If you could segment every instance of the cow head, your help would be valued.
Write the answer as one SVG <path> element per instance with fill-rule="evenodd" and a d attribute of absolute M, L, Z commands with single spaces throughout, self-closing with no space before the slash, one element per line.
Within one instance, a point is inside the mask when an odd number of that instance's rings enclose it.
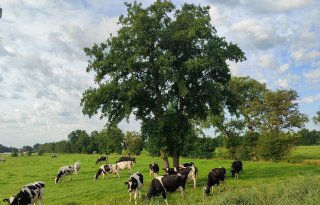
<path fill-rule="evenodd" d="M 126 184 L 128 187 L 128 192 L 132 192 L 133 190 L 137 189 L 138 185 L 138 183 L 136 179 L 132 178 L 131 178 L 126 182 L 123 183 Z"/>
<path fill-rule="evenodd" d="M 238 174 L 236 170 L 232 170 L 230 171 L 231 173 L 233 178 L 237 178 L 237 176 Z"/>
<path fill-rule="evenodd" d="M 3 199 L 3 202 L 6 202 L 10 205 L 19 205 L 20 200 L 21 199 L 15 196 L 11 196 L 11 197 L 7 199 Z"/>

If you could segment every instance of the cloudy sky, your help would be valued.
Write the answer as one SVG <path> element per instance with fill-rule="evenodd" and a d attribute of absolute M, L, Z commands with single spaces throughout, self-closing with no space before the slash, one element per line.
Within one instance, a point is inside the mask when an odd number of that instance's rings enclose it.
<path fill-rule="evenodd" d="M 3 10 L 0 22 L 0 145 L 20 147 L 37 143 L 53 142 L 66 139 L 69 133 L 77 129 L 85 129 L 89 133 L 94 130 L 100 130 L 106 122 L 95 118 L 89 118 L 81 113 L 80 101 L 83 91 L 93 84 L 93 76 L 85 72 L 88 58 L 83 51 L 83 47 L 90 47 L 95 43 L 103 42 L 112 33 L 116 33 L 118 27 L 117 23 L 118 17 L 126 12 L 124 1 L 117 0 L 0 0 L 0 6 Z M 270 89 L 291 88 L 298 92 L 300 99 L 299 103 L 301 112 L 305 113 L 311 118 L 320 107 L 320 1 L 316 0 L 205 0 L 201 1 L 195 0 L 182 1 L 178 0 L 172 2 L 178 7 L 185 2 L 211 6 L 212 23 L 216 28 L 219 36 L 225 36 L 227 40 L 237 43 L 246 54 L 248 60 L 238 64 L 230 63 L 230 68 L 233 75 L 242 76 L 249 76 L 267 84 Z M 119 125 L 125 131 L 139 129 L 139 124 L 134 119 Z M 309 122 L 307 128 L 320 130 L 313 123 Z M 150 5 L 153 1 L 144 0 L 143 5 Z"/>

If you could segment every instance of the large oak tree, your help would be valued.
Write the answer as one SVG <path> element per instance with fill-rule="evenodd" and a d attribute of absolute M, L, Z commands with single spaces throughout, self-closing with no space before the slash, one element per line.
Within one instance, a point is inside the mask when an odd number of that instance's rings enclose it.
<path fill-rule="evenodd" d="M 179 155 L 183 142 L 192 129 L 191 120 L 196 119 L 205 119 L 208 115 L 213 113 L 217 114 L 222 111 L 227 97 L 224 86 L 230 80 L 230 72 L 228 67 L 227 60 L 236 62 L 245 60 L 244 54 L 237 45 L 226 41 L 223 37 L 217 36 L 216 30 L 211 24 L 211 19 L 209 13 L 209 7 L 196 6 L 192 4 L 184 4 L 180 9 L 176 9 L 174 5 L 168 1 L 158 0 L 147 8 L 143 8 L 142 4 L 135 2 L 131 4 L 126 2 L 127 14 L 120 16 L 119 22 L 121 26 L 116 36 L 110 36 L 105 42 L 90 48 L 85 48 L 85 52 L 90 58 L 87 72 L 95 72 L 95 81 L 97 87 L 87 89 L 83 94 L 81 102 L 84 114 L 91 116 L 98 114 L 103 118 L 107 118 L 109 124 L 116 124 L 133 114 L 136 118 L 142 121 L 142 134 L 147 136 L 147 141 L 159 148 L 161 155 L 164 160 L 164 167 L 169 166 L 167 156 L 173 156 L 173 166 L 179 166 Z"/>

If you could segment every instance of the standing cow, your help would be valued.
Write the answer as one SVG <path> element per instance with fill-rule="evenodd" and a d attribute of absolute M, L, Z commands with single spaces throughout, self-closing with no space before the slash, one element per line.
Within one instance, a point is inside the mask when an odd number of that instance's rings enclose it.
<path fill-rule="evenodd" d="M 153 179 L 148 190 L 147 194 L 147 198 L 149 199 L 154 196 L 159 196 L 161 195 L 165 201 L 166 205 L 168 205 L 167 199 L 166 197 L 167 193 L 171 193 L 174 192 L 179 189 L 181 192 L 183 200 L 185 197 L 185 193 L 184 193 L 186 181 L 187 179 L 187 175 L 182 175 L 178 174 L 180 175 L 171 175 L 159 176 Z"/>
<path fill-rule="evenodd" d="M 0 157 L 0 162 L 3 161 L 1 162 L 5 162 L 5 158 Z"/>
<path fill-rule="evenodd" d="M 44 189 L 45 185 L 43 182 L 37 181 L 39 182 L 36 182 L 28 184 L 21 188 L 20 192 L 15 196 L 11 196 L 11 197 L 7 199 L 3 199 L 3 202 L 7 202 L 10 205 L 30 205 L 34 203 L 34 204 L 38 202 L 40 199 L 40 205 L 44 204 L 43 203 Z"/>
<path fill-rule="evenodd" d="M 243 165 L 241 161 L 239 160 L 237 160 L 233 162 L 231 166 L 231 173 L 233 178 L 238 179 L 240 172 L 242 172 L 243 168 Z"/>
<path fill-rule="evenodd" d="M 108 156 L 99 156 L 97 160 L 96 159 L 96 164 L 101 163 L 99 162 L 105 161 L 107 164 L 108 160 Z"/>
<path fill-rule="evenodd" d="M 132 194 L 134 194 L 135 203 L 137 204 L 137 195 L 140 199 L 140 192 L 142 188 L 143 184 L 143 175 L 139 172 L 137 172 L 130 176 L 130 177 L 128 181 L 123 184 L 128 184 L 128 191 L 130 195 L 130 197 L 129 201 L 131 202 L 132 198 Z"/>
<path fill-rule="evenodd" d="M 71 166 L 64 166 L 60 168 L 55 179 L 55 181 L 56 185 L 59 181 L 61 181 L 64 176 L 70 175 L 70 180 L 72 180 L 72 174 L 74 170 L 75 169 Z"/>
<path fill-rule="evenodd" d="M 182 168 L 187 168 L 187 167 L 191 168 L 191 170 L 188 175 L 188 179 L 193 181 L 194 187 L 195 189 L 196 187 L 196 182 L 198 173 L 198 169 L 195 165 L 194 167 L 194 163 L 192 162 L 188 163 L 184 163 L 183 165 L 179 165 L 181 169 Z"/>
<path fill-rule="evenodd" d="M 74 168 L 75 174 L 78 174 L 80 170 L 81 166 L 81 164 L 78 160 L 76 163 L 75 161 Z"/>
<path fill-rule="evenodd" d="M 150 176 L 151 178 L 153 174 L 153 177 L 157 177 L 159 173 L 159 167 L 157 163 L 151 163 L 150 165 L 149 163 Z"/>
<path fill-rule="evenodd" d="M 218 168 L 215 168 L 210 171 L 208 175 L 207 184 L 204 188 L 204 192 L 206 196 L 208 196 L 210 192 L 210 189 L 216 184 L 218 187 L 220 183 L 220 182 L 224 184 L 224 189 L 225 187 L 226 169 L 222 167 Z"/>
<path fill-rule="evenodd" d="M 97 172 L 95 176 L 94 175 L 94 180 L 98 180 L 96 179 L 100 176 L 99 175 L 103 174 L 103 178 L 104 180 L 105 176 L 107 176 L 108 173 L 112 173 L 117 175 L 119 179 L 120 177 L 118 173 L 119 171 L 118 165 L 117 167 L 117 164 L 112 164 L 108 165 L 104 165 L 100 166 L 100 167 Z"/>

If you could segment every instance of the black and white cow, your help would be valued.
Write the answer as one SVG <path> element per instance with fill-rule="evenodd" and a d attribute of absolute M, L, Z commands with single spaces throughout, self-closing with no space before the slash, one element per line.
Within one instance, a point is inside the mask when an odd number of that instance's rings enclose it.
<path fill-rule="evenodd" d="M 5 162 L 5 158 L 0 157 L 0 162 L 3 161 L 1 162 Z"/>
<path fill-rule="evenodd" d="M 97 160 L 96 159 L 96 164 L 101 163 L 99 162 L 105 161 L 107 164 L 108 160 L 108 156 L 99 156 Z"/>
<path fill-rule="evenodd" d="M 100 166 L 100 169 L 99 167 L 98 171 L 94 177 L 94 180 L 98 180 L 96 179 L 100 176 L 99 175 L 103 174 L 103 178 L 104 180 L 105 176 L 107 176 L 108 173 L 112 173 L 117 175 L 118 177 L 119 178 L 120 178 L 119 173 L 118 174 L 119 170 L 119 169 L 117 165 L 118 164 L 112 164 L 108 165 L 104 165 Z"/>
<path fill-rule="evenodd" d="M 70 175 L 70 180 L 72 180 L 72 174 L 74 170 L 75 169 L 71 166 L 64 166 L 60 168 L 55 179 L 55 181 L 56 185 L 59 181 L 61 181 L 64 176 Z"/>
<path fill-rule="evenodd" d="M 57 155 L 56 154 L 52 154 L 51 157 L 52 158 L 57 158 Z"/>
<path fill-rule="evenodd" d="M 232 177 L 238 179 L 240 172 L 242 172 L 243 168 L 243 165 L 241 161 L 239 160 L 237 160 L 233 162 L 231 166 L 231 171 Z"/>
<path fill-rule="evenodd" d="M 116 163 L 124 161 L 134 161 L 132 162 L 136 163 L 136 161 L 135 157 L 127 156 L 123 156 L 119 158 L 120 159 L 116 161 Z"/>
<path fill-rule="evenodd" d="M 210 171 L 208 175 L 207 184 L 204 188 L 205 195 L 208 196 L 210 192 L 210 189 L 216 184 L 218 187 L 220 183 L 220 182 L 224 184 L 224 189 L 225 187 L 226 169 L 222 167 L 218 168 L 215 168 Z"/>
<path fill-rule="evenodd" d="M 198 169 L 195 165 L 194 167 L 194 163 L 192 162 L 188 163 L 184 163 L 183 165 L 179 165 L 181 169 L 182 168 L 187 168 L 187 167 L 191 168 L 191 170 L 188 175 L 188 179 L 193 181 L 194 187 L 195 189 L 196 187 L 196 182 L 198 173 Z"/>
<path fill-rule="evenodd" d="M 140 192 L 142 188 L 143 184 L 143 175 L 139 172 L 137 172 L 130 176 L 130 177 L 128 181 L 123 184 L 128 184 L 128 191 L 130 195 L 130 197 L 129 201 L 133 200 L 132 199 L 132 195 L 134 194 L 135 203 L 137 203 L 137 195 L 140 199 Z"/>
<path fill-rule="evenodd" d="M 78 160 L 76 163 L 75 161 L 74 168 L 75 174 L 78 174 L 80 170 L 81 166 L 81 164 Z"/>
<path fill-rule="evenodd" d="M 34 204 L 40 201 L 40 205 L 44 204 L 43 203 L 44 189 L 45 185 L 43 182 L 37 181 L 39 182 L 36 182 L 28 184 L 21 188 L 20 192 L 15 196 L 11 196 L 11 197 L 7 199 L 3 199 L 3 202 L 7 202 L 10 205 L 30 205 L 34 203 Z"/>
<path fill-rule="evenodd" d="M 180 166 L 177 170 L 177 168 L 165 168 L 166 175 L 177 175 L 175 174 L 187 175 L 189 179 L 193 181 L 194 185 L 194 188 L 196 188 L 196 183 L 197 173 L 198 171 L 196 167 L 195 166 L 183 167 Z"/>
<path fill-rule="evenodd" d="M 151 163 L 150 165 L 149 163 L 150 176 L 151 178 L 153 174 L 153 177 L 157 177 L 159 173 L 159 167 L 157 163 Z"/>
<path fill-rule="evenodd" d="M 149 199 L 154 196 L 159 196 L 161 195 L 165 201 L 166 204 L 168 205 L 167 199 L 166 197 L 167 193 L 171 193 L 174 192 L 179 189 L 181 192 L 183 200 L 185 197 L 185 193 L 184 193 L 186 181 L 187 179 L 187 175 L 182 175 L 178 174 L 180 175 L 171 175 L 159 176 L 153 179 L 148 190 L 147 194 L 147 198 Z"/>

